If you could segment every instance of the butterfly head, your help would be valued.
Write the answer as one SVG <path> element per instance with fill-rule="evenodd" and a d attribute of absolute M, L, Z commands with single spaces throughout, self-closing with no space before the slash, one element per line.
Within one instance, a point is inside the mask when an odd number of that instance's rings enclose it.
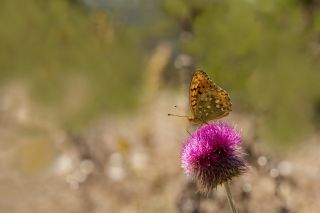
<path fill-rule="evenodd" d="M 193 116 L 188 116 L 187 118 L 189 122 L 197 124 L 197 123 L 201 123 L 201 121 L 195 117 Z"/>

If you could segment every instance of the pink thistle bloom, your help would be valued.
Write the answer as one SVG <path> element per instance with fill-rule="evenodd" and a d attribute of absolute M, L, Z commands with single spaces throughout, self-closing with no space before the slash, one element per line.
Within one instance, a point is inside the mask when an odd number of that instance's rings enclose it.
<path fill-rule="evenodd" d="M 181 158 L 182 166 L 186 174 L 195 178 L 199 184 L 201 191 L 206 193 L 221 184 L 230 180 L 234 177 L 238 176 L 245 172 L 247 167 L 245 162 L 242 157 L 241 148 L 241 136 L 235 129 L 222 122 L 218 122 L 216 123 L 208 124 L 203 126 L 191 135 L 184 144 L 181 153 Z"/>

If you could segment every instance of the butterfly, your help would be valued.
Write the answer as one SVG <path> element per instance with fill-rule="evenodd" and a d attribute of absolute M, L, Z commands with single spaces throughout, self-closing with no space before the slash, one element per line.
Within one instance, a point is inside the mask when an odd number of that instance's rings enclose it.
<path fill-rule="evenodd" d="M 188 117 L 189 121 L 197 123 L 206 123 L 211 120 L 215 120 L 227 116 L 231 110 L 232 105 L 231 100 L 227 92 L 223 89 L 214 83 L 209 77 L 203 70 L 197 70 L 193 75 L 190 83 L 189 90 L 189 102 L 192 115 Z"/>
<path fill-rule="evenodd" d="M 180 116 L 183 117 L 187 117 L 190 122 L 201 124 L 207 123 L 209 121 L 218 119 L 226 116 L 230 113 L 232 105 L 231 100 L 227 92 L 223 89 L 214 83 L 206 73 L 202 70 L 197 70 L 193 75 L 189 87 L 189 103 L 192 114 L 191 116 Z"/>

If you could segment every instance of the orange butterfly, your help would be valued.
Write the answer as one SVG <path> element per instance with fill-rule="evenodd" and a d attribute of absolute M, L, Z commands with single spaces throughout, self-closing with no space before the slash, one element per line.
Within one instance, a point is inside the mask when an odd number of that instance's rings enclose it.
<path fill-rule="evenodd" d="M 183 117 L 187 117 L 189 121 L 196 123 L 200 123 L 201 124 L 206 123 L 211 120 L 215 120 L 227 116 L 231 110 L 232 103 L 228 94 L 224 89 L 215 84 L 203 70 L 197 70 L 193 75 L 190 83 L 189 90 L 189 102 L 192 114 L 191 116 L 181 116 Z"/>

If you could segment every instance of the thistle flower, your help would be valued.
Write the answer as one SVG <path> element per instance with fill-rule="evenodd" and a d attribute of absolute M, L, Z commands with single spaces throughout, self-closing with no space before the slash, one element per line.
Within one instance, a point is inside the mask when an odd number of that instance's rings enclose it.
<path fill-rule="evenodd" d="M 208 124 L 203 126 L 191 135 L 184 144 L 182 149 L 181 156 L 182 166 L 186 174 L 195 178 L 199 184 L 201 191 L 205 193 L 209 192 L 218 185 L 227 182 L 233 178 L 245 172 L 246 168 L 246 164 L 242 157 L 240 150 L 241 140 L 240 134 L 233 128 L 222 122 L 216 122 L 218 123 Z"/>

